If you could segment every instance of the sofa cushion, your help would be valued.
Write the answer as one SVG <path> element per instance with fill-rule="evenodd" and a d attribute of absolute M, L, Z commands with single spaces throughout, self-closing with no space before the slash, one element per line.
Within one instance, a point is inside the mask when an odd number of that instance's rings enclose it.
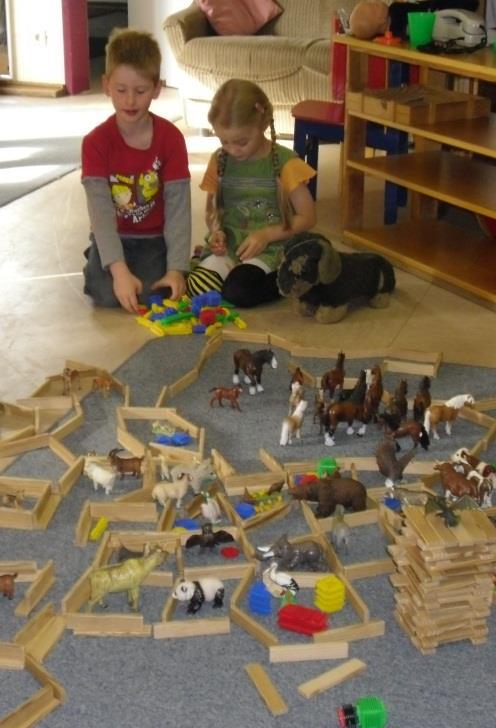
<path fill-rule="evenodd" d="M 273 0 L 226 0 L 196 0 L 197 4 L 207 17 L 210 24 L 219 35 L 252 35 L 261 29 L 266 24 L 280 15 L 284 10 Z"/>
<path fill-rule="evenodd" d="M 227 73 L 232 78 L 247 78 L 255 82 L 276 79 L 298 71 L 303 65 L 306 51 L 312 42 L 307 39 L 293 39 L 289 44 L 286 38 L 274 36 L 234 36 L 210 37 L 193 39 L 186 44 L 178 60 L 180 67 L 186 71 L 202 75 L 210 73 L 214 76 Z"/>

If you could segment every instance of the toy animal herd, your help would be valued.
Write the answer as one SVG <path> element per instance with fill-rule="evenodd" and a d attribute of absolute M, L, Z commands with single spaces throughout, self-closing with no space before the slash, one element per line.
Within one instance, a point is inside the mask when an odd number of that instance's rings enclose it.
<path fill-rule="evenodd" d="M 400 379 L 393 393 L 389 396 L 384 389 L 381 366 L 377 365 L 362 370 L 351 388 L 345 389 L 345 353 L 340 351 L 334 366 L 323 374 L 314 395 L 313 423 L 318 423 L 324 447 L 334 447 L 339 437 L 339 426 L 344 424 L 348 435 L 364 436 L 368 425 L 372 423 L 383 429 L 384 434 L 375 451 L 376 465 L 392 495 L 419 446 L 427 450 L 431 445 L 431 437 L 439 440 L 442 423 L 448 437 L 462 408 L 475 405 L 472 394 L 459 394 L 442 403 L 432 402 L 430 377 L 423 376 L 409 408 L 407 379 Z M 217 477 L 210 459 L 195 463 L 180 463 L 171 468 L 162 457 L 161 478 L 152 488 L 151 497 L 162 508 L 172 502 L 180 510 L 190 489 L 194 497 L 202 495 L 201 513 L 204 520 L 200 534 L 193 534 L 185 543 L 186 548 L 199 547 L 201 551 L 214 552 L 217 545 L 234 540 L 228 531 L 213 528 L 222 520 L 221 508 L 206 485 Z M 359 480 L 342 475 L 337 467 L 333 471 L 299 484 L 286 482 L 287 495 L 296 501 L 305 500 L 316 504 L 315 515 L 319 518 L 333 517 L 331 539 L 336 550 L 348 549 L 351 533 L 344 517 L 347 511 L 364 511 L 367 506 L 367 490 Z M 434 464 L 445 498 L 432 499 L 430 507 L 443 514 L 447 525 L 455 523 L 455 519 L 442 504 L 468 497 L 479 507 L 491 505 L 492 492 L 496 481 L 496 467 L 477 459 L 468 449 L 459 448 L 448 461 Z M 254 556 L 265 566 L 261 580 L 273 596 L 295 595 L 299 585 L 286 571 L 301 569 L 321 570 L 327 568 L 321 546 L 312 540 L 293 542 L 285 534 L 272 544 L 258 547 Z M 141 554 L 127 554 L 124 560 L 95 571 L 90 577 L 89 612 L 97 604 L 103 605 L 106 594 L 127 591 L 129 605 L 134 610 L 139 609 L 140 586 L 148 574 L 162 563 L 166 553 L 156 547 Z M 240 410 L 239 399 L 243 391 L 242 380 L 251 395 L 263 393 L 262 372 L 265 364 L 276 370 L 277 360 L 272 350 L 267 349 L 251 352 L 246 348 L 234 352 L 232 387 L 216 387 L 211 390 L 210 406 L 228 401 L 233 409 Z M 282 419 L 279 445 L 285 447 L 304 436 L 303 427 L 309 404 L 305 391 L 310 378 L 297 366 L 290 377 L 287 411 Z M 107 495 L 111 493 L 117 476 L 141 476 L 143 460 L 113 448 L 104 463 L 88 457 L 84 471 L 96 489 L 101 486 Z M 171 594 L 176 601 L 187 602 L 187 613 L 194 614 L 208 601 L 216 609 L 223 606 L 224 586 L 218 578 L 210 577 L 194 581 L 180 580 Z M 12 599 L 14 575 L 2 575 L 0 581 L 4 595 Z M 408 436 L 412 443 L 410 450 L 402 453 L 397 440 Z M 269 493 L 282 487 L 281 483 L 271 487 Z M 67 385 L 74 385 L 67 373 Z"/>

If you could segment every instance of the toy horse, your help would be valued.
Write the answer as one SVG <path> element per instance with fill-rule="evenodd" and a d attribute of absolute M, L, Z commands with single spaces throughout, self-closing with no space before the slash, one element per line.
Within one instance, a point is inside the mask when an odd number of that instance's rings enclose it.
<path fill-rule="evenodd" d="M 364 403 L 366 409 L 376 423 L 377 421 L 377 417 L 383 394 L 382 372 L 380 365 L 376 364 L 369 370 L 367 370 L 369 373 L 370 383 L 369 381 Z"/>
<path fill-rule="evenodd" d="M 301 436 L 301 428 L 305 412 L 308 405 L 307 401 L 302 399 L 296 407 L 292 415 L 284 418 L 282 425 L 280 439 L 280 445 L 285 446 L 291 444 L 293 434 L 298 440 Z"/>
<path fill-rule="evenodd" d="M 241 386 L 238 385 L 231 388 L 219 387 L 215 387 L 209 390 L 214 393 L 210 401 L 211 408 L 216 400 L 221 408 L 223 406 L 222 401 L 226 398 L 230 403 L 232 408 L 241 411 L 238 401 L 238 399 L 243 390 Z"/>
<path fill-rule="evenodd" d="M 430 391 L 431 381 L 428 376 L 424 376 L 420 383 L 418 391 L 415 396 L 413 403 L 413 416 L 416 421 L 422 422 L 424 418 L 425 412 L 431 405 L 431 398 Z"/>
<path fill-rule="evenodd" d="M 452 463 L 444 462 L 434 464 L 434 470 L 439 471 L 442 485 L 447 497 L 458 498 L 467 495 L 474 499 L 480 506 L 482 498 L 477 485 L 464 475 L 456 471 Z"/>
<path fill-rule="evenodd" d="M 389 403 L 388 409 L 393 413 L 397 412 L 401 421 L 406 420 L 408 411 L 408 403 L 407 396 L 408 387 L 406 379 L 401 379 L 398 384 L 392 397 Z"/>
<path fill-rule="evenodd" d="M 441 405 L 432 405 L 426 410 L 424 418 L 424 426 L 428 434 L 431 427 L 434 438 L 439 440 L 439 435 L 437 431 L 437 427 L 440 422 L 444 422 L 446 434 L 450 437 L 452 428 L 452 424 L 456 419 L 462 407 L 467 406 L 472 407 L 474 403 L 474 397 L 470 394 L 462 394 L 451 398 Z"/>
<path fill-rule="evenodd" d="M 288 415 L 292 414 L 300 401 L 304 399 L 304 391 L 302 386 L 300 382 L 294 381 L 291 385 L 291 392 L 288 403 L 289 407 Z"/>
<path fill-rule="evenodd" d="M 415 445 L 420 444 L 424 450 L 428 450 L 430 443 L 429 435 L 422 423 L 415 420 L 408 420 L 402 423 L 398 413 L 390 413 L 386 411 L 378 415 L 378 422 L 384 425 L 385 432 L 395 440 L 403 437 L 410 436 Z M 397 449 L 400 449 L 398 444 Z"/>
<path fill-rule="evenodd" d="M 264 389 L 261 383 L 261 377 L 264 364 L 269 364 L 273 369 L 277 369 L 277 360 L 272 350 L 268 349 L 259 350 L 252 353 L 247 349 L 237 349 L 233 355 L 234 370 L 233 379 L 233 384 L 240 385 L 239 373 L 240 369 L 245 373 L 244 382 L 249 384 L 249 392 L 252 396 L 257 392 L 263 392 Z"/>
<path fill-rule="evenodd" d="M 324 374 L 321 379 L 321 388 L 324 394 L 328 392 L 330 397 L 332 397 L 337 386 L 343 387 L 345 372 L 344 368 L 345 354 L 342 350 L 338 354 L 335 366 Z"/>
<path fill-rule="evenodd" d="M 353 422 L 358 419 L 362 424 L 357 433 L 359 437 L 365 435 L 366 425 L 370 420 L 370 415 L 365 406 L 365 398 L 367 386 L 366 379 L 366 371 L 362 369 L 356 385 L 350 396 L 347 400 L 336 402 L 330 405 L 324 417 L 325 437 L 325 445 L 330 446 L 335 445 L 334 436 L 335 431 L 339 422 L 344 422 L 348 423 L 347 434 L 350 435 L 354 434 Z"/>

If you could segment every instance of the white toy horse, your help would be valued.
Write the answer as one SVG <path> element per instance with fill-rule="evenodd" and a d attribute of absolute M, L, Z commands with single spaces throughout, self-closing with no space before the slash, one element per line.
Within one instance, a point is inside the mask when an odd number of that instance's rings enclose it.
<path fill-rule="evenodd" d="M 432 405 L 425 411 L 424 420 L 424 427 L 429 435 L 431 427 L 434 439 L 439 439 L 439 435 L 437 431 L 437 427 L 440 422 L 444 422 L 446 434 L 450 437 L 452 429 L 452 424 L 456 419 L 463 406 L 473 407 L 475 400 L 471 394 L 461 394 L 448 399 L 444 404 L 436 405 Z"/>
<path fill-rule="evenodd" d="M 168 501 L 174 499 L 176 500 L 176 507 L 177 509 L 181 508 L 183 500 L 187 492 L 189 485 L 188 478 L 186 473 L 182 473 L 179 477 L 171 481 L 161 481 L 154 486 L 151 493 L 152 499 L 158 502 L 161 506 L 165 507 Z"/>
<path fill-rule="evenodd" d="M 285 417 L 282 424 L 280 439 L 280 445 L 285 446 L 291 444 L 293 434 L 298 440 L 301 436 L 301 428 L 305 412 L 309 403 L 302 399 L 296 407 L 292 415 Z"/>
<path fill-rule="evenodd" d="M 304 391 L 302 385 L 299 381 L 293 381 L 291 384 L 291 393 L 289 399 L 289 406 L 288 415 L 291 415 L 294 411 L 299 402 L 304 398 Z"/>

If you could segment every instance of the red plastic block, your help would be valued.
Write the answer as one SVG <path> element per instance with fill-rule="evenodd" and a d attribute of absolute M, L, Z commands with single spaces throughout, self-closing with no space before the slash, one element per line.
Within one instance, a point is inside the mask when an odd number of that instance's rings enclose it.
<path fill-rule="evenodd" d="M 279 610 L 277 619 L 279 627 L 292 631 L 308 635 L 312 635 L 316 632 L 322 631 L 328 628 L 328 616 L 319 610 L 314 609 L 294 604 L 287 604 Z"/>

